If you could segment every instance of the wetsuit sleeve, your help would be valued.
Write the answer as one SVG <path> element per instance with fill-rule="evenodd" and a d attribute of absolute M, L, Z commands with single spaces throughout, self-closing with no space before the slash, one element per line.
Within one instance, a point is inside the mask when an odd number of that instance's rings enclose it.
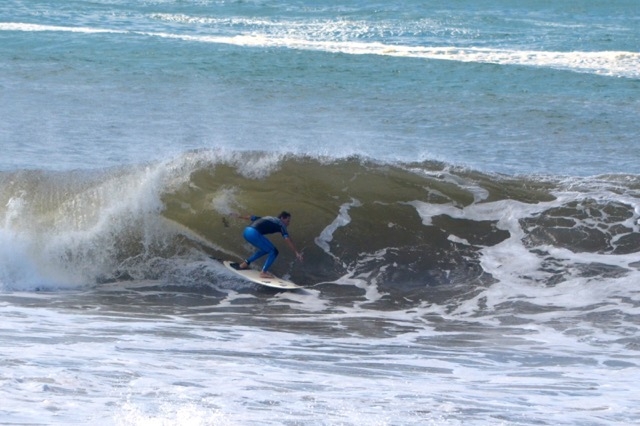
<path fill-rule="evenodd" d="M 250 217 L 250 221 L 253 222 L 261 218 L 259 216 L 251 215 Z"/>
<path fill-rule="evenodd" d="M 285 225 L 281 225 L 281 231 L 283 238 L 289 238 L 288 230 L 287 229 Z"/>

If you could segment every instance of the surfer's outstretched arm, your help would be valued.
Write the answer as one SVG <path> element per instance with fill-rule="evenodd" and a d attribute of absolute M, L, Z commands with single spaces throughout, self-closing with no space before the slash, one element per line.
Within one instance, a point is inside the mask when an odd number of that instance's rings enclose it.
<path fill-rule="evenodd" d="M 248 215 L 244 215 L 237 213 L 233 212 L 235 213 L 230 213 L 229 216 L 236 218 L 245 220 L 252 221 L 252 218 L 254 218 L 254 216 Z"/>
<path fill-rule="evenodd" d="M 285 238 L 285 240 L 287 244 L 295 254 L 297 258 L 299 261 L 303 261 L 303 254 L 300 252 L 298 252 L 293 242 L 290 237 Z"/>

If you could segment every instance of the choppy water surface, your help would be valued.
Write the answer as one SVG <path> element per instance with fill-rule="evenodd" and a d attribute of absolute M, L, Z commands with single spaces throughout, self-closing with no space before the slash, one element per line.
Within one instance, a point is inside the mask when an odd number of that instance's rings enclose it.
<path fill-rule="evenodd" d="M 0 419 L 7 424 L 256 424 L 617 425 L 637 422 L 639 369 L 640 163 L 637 153 L 640 60 L 636 2 L 506 3 L 344 2 L 338 5 L 313 2 L 37 1 L 8 0 L 0 5 L 0 396 Z M 241 281 L 216 260 L 245 258 L 252 250 L 240 238 L 244 224 L 230 213 L 275 214 L 284 209 L 294 213 L 290 233 L 306 259 L 297 263 L 284 246 L 273 271 L 307 287 L 297 292 L 272 291 Z"/>

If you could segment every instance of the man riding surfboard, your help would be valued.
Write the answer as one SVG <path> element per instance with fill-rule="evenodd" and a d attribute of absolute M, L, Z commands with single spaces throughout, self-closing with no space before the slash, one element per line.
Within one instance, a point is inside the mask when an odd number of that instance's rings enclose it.
<path fill-rule="evenodd" d="M 264 278 L 273 278 L 273 275 L 268 271 L 278 256 L 279 252 L 274 245 L 265 235 L 280 232 L 287 244 L 295 254 L 298 260 L 302 261 L 303 257 L 302 253 L 298 252 L 294 244 L 289 235 L 287 228 L 291 220 L 291 214 L 283 210 L 277 217 L 269 216 L 260 217 L 252 215 L 248 216 L 234 215 L 237 217 L 251 221 L 250 225 L 246 227 L 243 233 L 244 239 L 258 249 L 253 255 L 237 265 L 237 269 L 249 269 L 251 263 L 266 255 L 269 255 L 263 266 L 260 276 Z"/>

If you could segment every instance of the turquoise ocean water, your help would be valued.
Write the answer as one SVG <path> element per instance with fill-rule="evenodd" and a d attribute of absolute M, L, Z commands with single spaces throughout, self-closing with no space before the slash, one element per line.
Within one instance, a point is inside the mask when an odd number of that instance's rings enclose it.
<path fill-rule="evenodd" d="M 352 1 L 4 0 L 0 5 L 0 372 L 0 421 L 9 424 L 524 424 L 630 424 L 639 418 L 640 282 L 640 7 L 637 1 Z M 251 251 L 240 238 L 244 225 L 229 213 L 275 214 L 284 208 L 293 212 L 292 236 L 306 257 L 300 264 L 275 237 L 282 250 L 274 271 L 308 287 L 302 292 L 271 292 L 231 277 L 215 259 L 246 257 Z"/>

